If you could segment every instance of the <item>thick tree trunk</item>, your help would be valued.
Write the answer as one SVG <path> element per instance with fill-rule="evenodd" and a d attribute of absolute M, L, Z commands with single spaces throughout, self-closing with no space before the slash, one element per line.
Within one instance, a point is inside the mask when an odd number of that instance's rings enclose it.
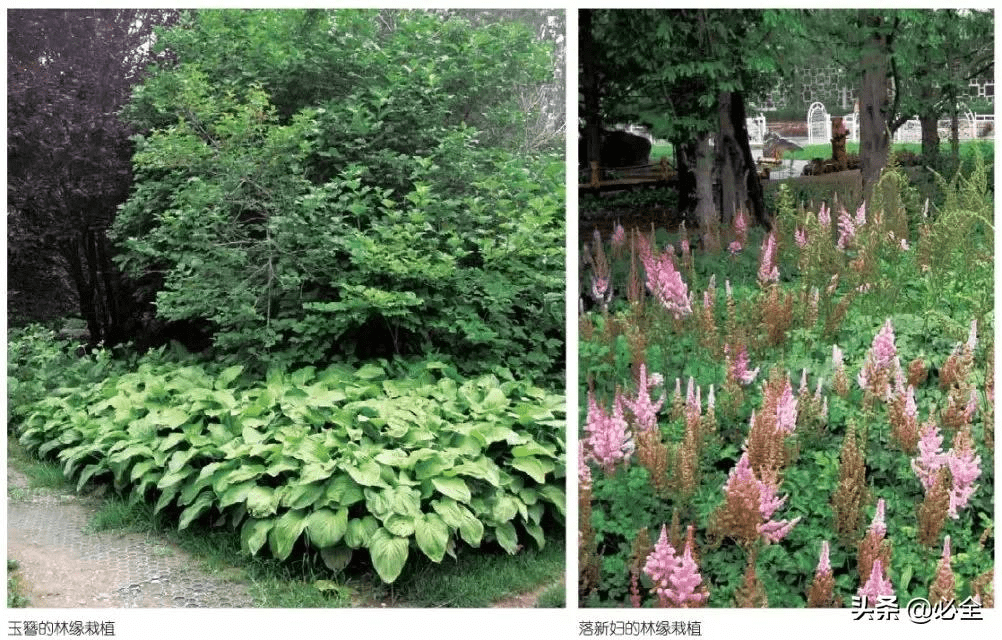
<path fill-rule="evenodd" d="M 749 210 L 757 221 L 770 230 L 771 225 L 766 214 L 762 189 L 751 152 L 748 136 L 744 98 L 742 92 L 722 92 L 718 98 L 719 127 L 716 141 L 717 169 L 721 184 L 721 223 L 730 225 L 739 207 Z"/>
<path fill-rule="evenodd" d="M 594 56 L 594 44 L 592 36 L 592 10 L 581 10 L 579 20 L 579 52 L 582 68 L 580 82 L 584 102 L 582 115 L 585 121 L 585 129 L 583 137 L 584 144 L 579 146 L 579 154 L 583 146 L 587 156 L 579 158 L 579 164 L 591 169 L 590 181 L 594 182 L 599 178 L 593 173 L 599 162 L 600 155 L 602 122 L 601 122 L 598 71 Z"/>
<path fill-rule="evenodd" d="M 890 147 L 890 134 L 888 126 L 888 100 L 889 82 L 888 77 L 890 53 L 889 48 L 889 37 L 884 29 L 882 16 L 864 11 L 864 24 L 870 34 L 868 41 L 864 44 L 861 61 L 863 70 L 860 97 L 861 104 L 860 119 L 860 143 L 861 169 L 864 198 L 868 200 L 871 192 L 888 160 Z"/>
<path fill-rule="evenodd" d="M 678 174 L 677 184 L 678 200 L 678 208 L 681 216 L 689 223 L 690 227 L 699 225 L 694 216 L 697 203 L 696 192 L 696 177 L 694 171 L 696 156 L 696 146 L 693 142 L 674 143 L 675 157 L 675 163 Z"/>
<path fill-rule="evenodd" d="M 703 249 L 711 253 L 720 251 L 719 214 L 715 206 L 713 195 L 713 177 L 714 155 L 710 145 L 710 134 L 704 134 L 696 140 L 696 152 L 694 173 L 696 182 L 696 203 L 695 216 L 700 229 Z"/>
<path fill-rule="evenodd" d="M 921 152 L 925 162 L 930 163 L 935 162 L 938 157 L 940 140 L 938 130 L 938 115 L 934 113 L 928 113 L 924 114 L 920 114 L 921 140 Z"/>
<path fill-rule="evenodd" d="M 96 345 L 102 338 L 101 325 L 95 304 L 92 287 L 88 284 L 82 257 L 81 237 L 77 236 L 63 241 L 60 245 L 61 252 L 69 267 L 69 271 L 77 292 L 80 312 L 87 325 L 91 344 Z"/>

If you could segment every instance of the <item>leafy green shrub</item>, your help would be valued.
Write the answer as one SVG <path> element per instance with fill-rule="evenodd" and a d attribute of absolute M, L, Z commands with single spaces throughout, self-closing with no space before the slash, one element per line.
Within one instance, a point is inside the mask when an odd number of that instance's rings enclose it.
<path fill-rule="evenodd" d="M 199 364 L 163 363 L 154 351 L 132 372 L 110 376 L 98 384 L 59 388 L 31 405 L 18 432 L 20 440 L 31 452 L 60 459 L 66 476 L 76 478 L 79 489 L 92 479 L 105 478 L 135 500 L 156 499 L 155 512 L 176 513 L 181 530 L 200 517 L 241 529 L 244 549 L 254 555 L 266 546 L 274 557 L 286 560 L 297 545 L 317 551 L 332 569 L 344 568 L 355 549 L 367 549 L 377 573 L 386 583 L 395 580 L 413 547 L 438 563 L 461 542 L 474 547 L 492 541 L 514 554 L 526 534 L 542 547 L 546 523 L 561 523 L 564 512 L 563 399 L 508 376 L 467 379 L 447 364 L 431 361 L 369 363 L 357 369 L 337 364 L 321 370 L 310 367 L 289 372 L 272 368 L 263 382 L 253 383 L 238 364 L 212 374 Z"/>
<path fill-rule="evenodd" d="M 135 94 L 126 116 L 140 129 L 133 160 L 136 182 L 131 198 L 121 207 L 111 233 L 122 249 L 121 266 L 156 292 L 157 314 L 167 320 L 193 320 L 209 324 L 216 347 L 250 366 L 319 364 L 339 355 L 379 356 L 450 353 L 465 372 L 481 372 L 496 363 L 556 379 L 562 370 L 564 314 L 563 160 L 557 153 L 517 154 L 502 145 L 507 127 L 523 116 L 504 86 L 545 82 L 549 55 L 523 25 L 472 26 L 460 20 L 416 12 L 398 13 L 393 28 L 382 34 L 373 12 L 205 12 L 194 13 L 157 43 L 174 51 L 177 63 L 158 69 Z"/>

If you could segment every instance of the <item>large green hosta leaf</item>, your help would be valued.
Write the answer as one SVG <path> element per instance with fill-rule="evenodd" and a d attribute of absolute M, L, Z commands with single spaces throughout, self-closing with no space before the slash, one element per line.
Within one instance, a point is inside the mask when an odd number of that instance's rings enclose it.
<path fill-rule="evenodd" d="M 307 518 L 306 529 L 311 544 L 321 548 L 332 547 L 341 541 L 347 531 L 348 521 L 348 511 L 346 507 L 335 510 L 323 508 L 312 512 Z"/>
<path fill-rule="evenodd" d="M 384 528 L 379 528 L 372 536 L 369 541 L 368 546 L 373 565 L 383 582 L 390 583 L 396 580 L 405 565 L 409 552 L 409 539 L 395 536 Z"/>
<path fill-rule="evenodd" d="M 447 548 L 450 535 L 449 527 L 441 516 L 435 513 L 430 513 L 414 520 L 415 538 L 419 548 L 430 559 L 435 562 L 440 562 L 443 558 Z"/>
<path fill-rule="evenodd" d="M 268 534 L 275 525 L 275 519 L 262 519 L 248 518 L 244 523 L 241 530 L 241 544 L 243 549 L 252 555 L 256 555 L 263 545 L 267 542 Z"/>
<path fill-rule="evenodd" d="M 305 512 L 301 510 L 288 511 L 278 518 L 268 536 L 269 545 L 273 555 L 280 560 L 284 560 L 289 556 L 296 541 L 307 526 L 307 521 Z"/>

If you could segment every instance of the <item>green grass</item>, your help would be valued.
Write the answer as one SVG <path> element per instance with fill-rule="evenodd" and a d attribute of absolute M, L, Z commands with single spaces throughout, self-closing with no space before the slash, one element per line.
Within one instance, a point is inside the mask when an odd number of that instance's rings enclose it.
<path fill-rule="evenodd" d="M 806 146 L 801 151 L 791 151 L 784 154 L 784 160 L 810 160 L 814 158 L 826 158 L 831 157 L 831 148 L 830 144 L 819 144 Z M 978 145 L 988 145 L 993 147 L 993 141 L 969 141 L 960 143 L 960 157 L 965 157 L 976 151 Z M 910 151 L 916 154 L 921 154 L 921 143 L 898 143 L 892 145 L 892 151 Z M 847 142 L 846 146 L 847 152 L 851 154 L 859 152 L 859 143 Z M 941 153 L 948 155 L 951 151 L 949 142 L 940 144 Z"/>
<path fill-rule="evenodd" d="M 650 154 L 650 158 L 652 162 L 658 162 L 662 156 L 668 157 L 669 161 L 674 161 L 674 156 L 673 145 L 669 143 L 665 143 L 661 144 L 653 144 Z"/>
<path fill-rule="evenodd" d="M 22 608 L 26 607 L 30 604 L 26 597 L 22 594 L 18 577 L 14 573 L 19 567 L 17 561 L 9 559 L 7 561 L 7 608 Z"/>
<path fill-rule="evenodd" d="M 485 607 L 504 598 L 531 591 L 556 580 L 562 580 L 565 567 L 565 545 L 563 539 L 547 538 L 545 547 L 540 550 L 532 543 L 515 556 L 510 556 L 498 549 L 465 550 L 459 557 L 458 562 L 446 557 L 439 566 L 429 562 L 420 563 L 414 572 L 393 587 L 391 596 L 401 605 L 421 607 Z"/>
<path fill-rule="evenodd" d="M 564 583 L 562 581 L 550 587 L 540 594 L 536 607 L 539 608 L 564 608 L 566 605 L 566 592 Z"/>

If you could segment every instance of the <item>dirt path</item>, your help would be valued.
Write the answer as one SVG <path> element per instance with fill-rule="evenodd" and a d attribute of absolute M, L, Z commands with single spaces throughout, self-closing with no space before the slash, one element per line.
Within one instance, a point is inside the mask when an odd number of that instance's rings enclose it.
<path fill-rule="evenodd" d="M 7 475 L 7 557 L 19 563 L 17 572 L 24 595 L 32 607 L 55 608 L 209 607 L 214 608 L 248 607 L 254 604 L 243 585 L 198 569 L 198 563 L 185 552 L 169 542 L 141 534 L 117 532 L 88 533 L 86 524 L 101 505 L 98 500 L 56 490 L 30 488 L 26 477 L 8 464 Z"/>

